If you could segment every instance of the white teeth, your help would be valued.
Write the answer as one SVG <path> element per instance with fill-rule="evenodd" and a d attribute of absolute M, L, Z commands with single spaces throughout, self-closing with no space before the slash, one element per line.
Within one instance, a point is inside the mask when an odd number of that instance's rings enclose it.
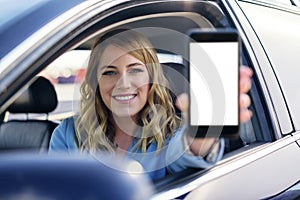
<path fill-rule="evenodd" d="M 115 96 L 114 98 L 117 100 L 124 101 L 129 100 L 135 97 L 135 95 L 130 95 L 126 96 Z"/>

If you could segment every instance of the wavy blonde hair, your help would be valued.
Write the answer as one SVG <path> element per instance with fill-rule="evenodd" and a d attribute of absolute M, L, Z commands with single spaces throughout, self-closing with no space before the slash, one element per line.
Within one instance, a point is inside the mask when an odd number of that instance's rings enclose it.
<path fill-rule="evenodd" d="M 115 152 L 115 146 L 113 143 L 115 135 L 115 128 L 111 111 L 105 105 L 101 97 L 99 90 L 97 72 L 102 53 L 108 45 L 113 45 L 124 50 L 137 59 L 143 62 L 146 66 L 150 79 L 148 95 L 148 99 L 144 107 L 138 114 L 138 123 L 142 128 L 142 132 L 134 149 L 140 149 L 145 153 L 149 143 L 157 142 L 157 150 L 160 150 L 164 145 L 168 136 L 172 137 L 175 129 L 179 126 L 180 120 L 176 115 L 169 89 L 168 82 L 159 63 L 156 52 L 148 40 L 141 34 L 135 31 L 127 29 L 118 29 L 105 34 L 97 40 L 92 50 L 85 78 L 80 89 L 81 93 L 80 113 L 75 122 L 75 127 L 78 144 L 81 151 L 88 151 L 93 153 L 99 150 L 111 152 Z"/>

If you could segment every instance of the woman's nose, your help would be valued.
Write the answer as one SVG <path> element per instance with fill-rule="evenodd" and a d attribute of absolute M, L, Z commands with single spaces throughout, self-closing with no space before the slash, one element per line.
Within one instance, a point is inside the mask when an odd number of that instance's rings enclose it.
<path fill-rule="evenodd" d="M 122 74 L 122 75 L 119 79 L 117 83 L 117 88 L 120 89 L 126 89 L 131 87 L 131 81 L 127 74 Z"/>

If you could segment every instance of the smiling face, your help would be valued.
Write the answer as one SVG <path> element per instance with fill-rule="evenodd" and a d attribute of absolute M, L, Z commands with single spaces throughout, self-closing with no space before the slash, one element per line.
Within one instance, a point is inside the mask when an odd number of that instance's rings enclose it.
<path fill-rule="evenodd" d="M 144 106 L 146 104 L 148 95 L 149 87 L 149 74 L 145 64 L 122 49 L 112 45 L 108 45 L 104 51 L 101 57 L 101 63 L 98 69 L 98 79 L 100 94 L 103 101 L 107 108 L 109 108 L 116 116 L 121 117 L 135 117 Z"/>

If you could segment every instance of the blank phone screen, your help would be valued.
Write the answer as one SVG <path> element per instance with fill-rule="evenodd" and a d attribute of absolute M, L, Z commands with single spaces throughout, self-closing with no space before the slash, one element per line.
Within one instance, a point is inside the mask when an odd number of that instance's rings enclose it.
<path fill-rule="evenodd" d="M 238 68 L 239 50 L 237 41 L 221 41 L 207 42 L 190 42 L 189 47 L 189 56 L 190 68 L 189 72 L 190 90 L 190 126 L 237 126 L 239 121 L 238 120 Z"/>

